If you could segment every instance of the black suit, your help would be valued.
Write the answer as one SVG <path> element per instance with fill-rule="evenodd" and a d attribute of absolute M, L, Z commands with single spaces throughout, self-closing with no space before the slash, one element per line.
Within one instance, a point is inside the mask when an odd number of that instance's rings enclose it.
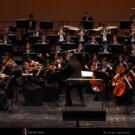
<path fill-rule="evenodd" d="M 81 69 L 82 69 L 80 64 L 79 61 L 74 58 L 72 58 L 61 70 L 62 74 L 66 75 L 65 76 L 65 79 L 70 78 L 81 78 Z M 66 105 L 68 106 L 72 106 L 71 94 L 71 90 L 75 88 L 78 90 L 79 96 L 82 103 L 82 107 L 84 104 L 83 89 L 82 82 L 78 81 L 69 81 L 68 84 L 68 88 L 66 92 Z"/>
<path fill-rule="evenodd" d="M 93 21 L 93 17 L 89 16 L 89 17 L 84 16 L 82 19 L 82 21 Z"/>

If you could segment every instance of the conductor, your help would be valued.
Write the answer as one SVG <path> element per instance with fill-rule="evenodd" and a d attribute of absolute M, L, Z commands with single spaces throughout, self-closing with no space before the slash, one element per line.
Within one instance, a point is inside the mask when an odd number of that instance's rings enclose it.
<path fill-rule="evenodd" d="M 81 77 L 81 69 L 82 69 L 81 65 L 77 59 L 76 58 L 74 52 L 69 52 L 66 58 L 67 62 L 67 64 L 61 69 L 61 73 L 65 76 L 65 79 L 72 78 L 77 78 L 77 79 Z M 66 106 L 73 106 L 71 96 L 71 92 L 73 89 L 77 89 L 81 102 L 81 104 L 83 107 L 86 106 L 84 102 L 83 90 L 83 86 L 81 81 L 69 81 L 68 84 L 66 92 Z"/>

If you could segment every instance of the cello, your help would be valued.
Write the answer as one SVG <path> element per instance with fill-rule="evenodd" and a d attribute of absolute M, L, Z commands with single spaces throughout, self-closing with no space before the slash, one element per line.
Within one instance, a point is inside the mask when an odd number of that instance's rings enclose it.
<path fill-rule="evenodd" d="M 92 87 L 92 91 L 93 90 L 97 92 L 102 92 L 104 90 L 105 86 L 103 82 L 94 80 L 95 78 L 96 80 L 96 77 L 93 73 L 92 79 L 94 79 L 89 81 Z M 92 71 L 97 69 L 97 63 L 98 65 L 97 61 L 96 64 L 91 66 L 91 69 Z"/>
<path fill-rule="evenodd" d="M 130 88 L 132 88 L 131 83 L 133 80 L 129 75 L 131 72 L 131 71 L 134 67 L 128 72 L 128 74 L 122 77 L 120 78 L 122 79 L 116 79 L 120 76 L 119 75 L 118 73 L 114 78 L 117 82 L 117 84 L 113 91 L 113 95 L 117 97 L 121 97 L 122 96 L 126 93 L 126 87 L 127 89 L 126 81 L 127 83 L 128 84 Z"/>

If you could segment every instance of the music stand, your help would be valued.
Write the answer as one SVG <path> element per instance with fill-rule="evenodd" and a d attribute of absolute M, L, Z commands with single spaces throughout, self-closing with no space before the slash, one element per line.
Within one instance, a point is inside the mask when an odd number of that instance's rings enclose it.
<path fill-rule="evenodd" d="M 88 30 L 89 29 L 93 29 L 94 23 L 93 21 L 81 21 L 82 25 L 83 25 L 84 29 Z"/>
<path fill-rule="evenodd" d="M 40 28 L 43 29 L 47 30 L 52 29 L 53 29 L 53 22 L 45 21 L 44 22 L 40 22 Z"/>
<path fill-rule="evenodd" d="M 86 52 L 77 52 L 79 53 L 75 53 L 76 59 L 80 62 L 82 66 L 89 61 L 90 57 L 90 54 Z"/>
<path fill-rule="evenodd" d="M 13 45 L 11 44 L 5 44 L 7 45 L 3 44 L 0 44 L 0 53 L 3 54 L 6 52 L 10 52 L 8 53 L 13 54 Z"/>
<path fill-rule="evenodd" d="M 129 58 L 129 62 L 131 62 L 134 66 L 135 64 L 135 55 L 130 55 Z"/>
<path fill-rule="evenodd" d="M 23 60 L 27 60 L 27 57 L 30 56 L 32 60 L 33 58 L 35 60 L 37 58 L 37 54 L 35 53 L 23 53 L 22 58 Z"/>
<path fill-rule="evenodd" d="M 35 52 L 38 53 L 46 53 L 50 51 L 50 48 L 48 44 L 44 44 L 38 43 L 34 45 Z"/>
<path fill-rule="evenodd" d="M 99 56 L 100 60 L 103 58 L 107 58 L 110 62 L 110 60 L 113 61 L 113 57 L 112 53 L 98 53 L 98 58 Z"/>
<path fill-rule="evenodd" d="M 96 78 L 101 79 L 103 80 L 106 85 L 108 82 L 109 81 L 106 73 L 98 70 L 94 70 L 93 72 Z"/>
<path fill-rule="evenodd" d="M 115 44 L 117 45 L 113 44 L 110 44 L 109 46 L 114 54 L 123 54 L 124 52 L 124 45 L 122 44 Z"/>
<path fill-rule="evenodd" d="M 94 53 L 98 53 L 101 45 L 100 44 L 96 44 L 92 45 L 90 43 L 86 43 L 85 46 L 85 52 Z"/>
<path fill-rule="evenodd" d="M 16 19 L 16 24 L 17 28 L 25 28 L 25 29 L 29 28 L 29 20 L 27 19 L 18 19 L 17 21 Z"/>
<path fill-rule="evenodd" d="M 50 42 L 51 45 L 57 44 L 58 40 L 59 40 L 59 36 L 57 35 L 51 35 L 47 36 L 47 38 Z"/>
<path fill-rule="evenodd" d="M 66 51 L 69 50 L 76 49 L 77 47 L 78 46 L 74 43 L 62 43 L 61 46 L 62 49 Z"/>
<path fill-rule="evenodd" d="M 125 43 L 130 44 L 130 36 L 117 36 L 117 41 L 122 44 Z"/>
<path fill-rule="evenodd" d="M 40 37 L 38 36 L 31 36 L 29 37 L 29 41 L 32 45 L 33 44 L 37 43 Z"/>
<path fill-rule="evenodd" d="M 134 21 L 128 20 L 123 20 L 121 21 L 120 22 L 120 29 L 123 30 L 130 30 L 130 27 L 133 22 Z"/>

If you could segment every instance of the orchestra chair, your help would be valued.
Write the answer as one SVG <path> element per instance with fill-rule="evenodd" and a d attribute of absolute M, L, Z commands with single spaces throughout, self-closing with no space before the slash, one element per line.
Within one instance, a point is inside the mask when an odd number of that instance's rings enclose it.
<path fill-rule="evenodd" d="M 59 96 L 61 89 L 60 82 L 63 82 L 61 81 L 62 79 L 59 71 L 53 71 L 55 72 L 51 72 L 45 83 L 44 96 L 45 103 L 46 102 L 55 102 L 58 106 L 62 106 L 59 101 Z"/>
<path fill-rule="evenodd" d="M 28 77 L 27 76 L 27 80 L 24 80 L 22 88 L 22 92 L 24 97 L 24 104 L 30 106 L 39 106 L 43 105 L 43 88 L 40 86 L 32 82 L 31 76 L 30 78 Z"/>

